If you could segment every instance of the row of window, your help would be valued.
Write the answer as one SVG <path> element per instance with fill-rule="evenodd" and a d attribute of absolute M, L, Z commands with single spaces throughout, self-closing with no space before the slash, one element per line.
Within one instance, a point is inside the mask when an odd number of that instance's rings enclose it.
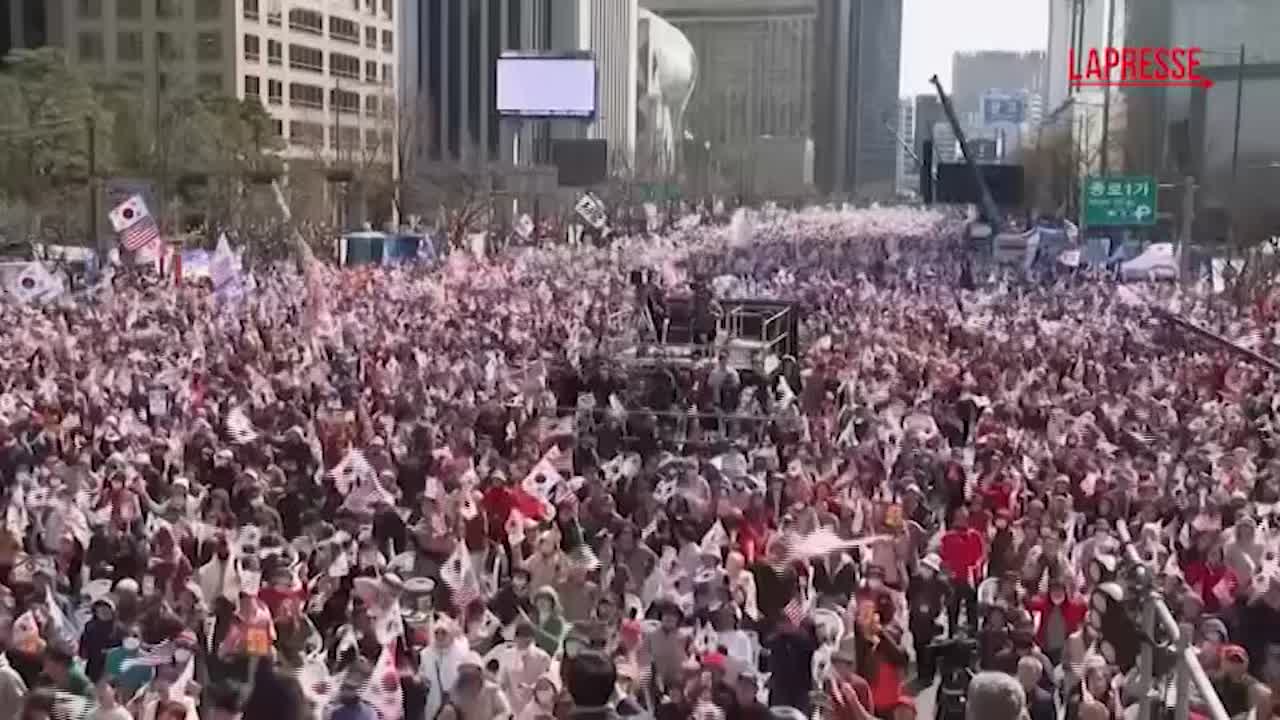
<path fill-rule="evenodd" d="M 319 11 L 302 8 L 293 8 L 288 11 L 288 22 L 290 29 L 319 36 L 325 33 L 325 15 Z M 359 44 L 361 40 L 359 23 L 349 19 L 336 16 L 328 16 L 328 33 L 331 38 L 353 44 Z M 364 43 L 367 48 L 374 49 L 378 47 L 380 37 L 382 50 L 387 53 L 394 53 L 394 33 L 390 30 L 381 30 L 380 35 L 378 28 L 367 25 L 364 29 Z M 259 16 L 257 0 L 245 0 L 245 18 L 257 20 Z M 269 24 L 278 25 L 282 24 L 278 5 L 274 13 L 269 12 L 267 18 Z M 390 17 L 390 5 L 388 5 L 388 17 Z"/>
<path fill-rule="evenodd" d="M 336 52 L 329 52 L 329 71 L 332 76 L 358 80 L 362 79 L 362 68 L 364 82 L 391 84 L 393 69 L 391 64 L 372 61 L 361 61 L 358 57 Z M 322 50 L 290 42 L 288 54 L 290 68 L 319 73 L 325 72 L 325 58 Z M 244 34 L 244 60 L 256 63 L 262 59 L 261 37 L 253 34 Z M 273 65 L 283 65 L 283 42 L 268 37 L 267 42 L 267 63 Z"/>
<path fill-rule="evenodd" d="M 294 82 L 289 84 L 289 105 L 297 107 L 319 109 L 325 109 L 326 88 L 310 84 Z M 362 107 L 361 98 L 358 92 L 335 88 L 327 91 L 329 107 L 345 113 L 354 114 L 360 113 Z M 389 97 L 382 101 L 378 95 L 366 95 L 362 106 L 366 116 L 377 117 L 380 112 L 390 113 L 395 105 Z M 267 83 L 267 103 L 273 105 L 284 105 L 283 84 L 280 80 L 268 78 Z M 254 75 L 244 75 L 245 96 L 261 98 L 261 78 Z"/>
<path fill-rule="evenodd" d="M 377 16 L 380 6 L 382 17 L 387 20 L 394 20 L 394 0 L 356 0 L 352 0 L 352 10 L 356 12 L 363 10 L 369 16 Z M 245 18 L 255 20 L 260 17 L 263 0 L 244 0 L 243 13 Z M 280 0 L 265 0 L 268 7 L 267 13 L 270 20 L 273 16 L 278 19 L 280 14 Z M 291 10 L 291 24 L 293 13 Z"/>
<path fill-rule="evenodd" d="M 289 121 L 289 142 L 297 146 L 317 149 L 325 146 L 326 126 L 321 123 L 302 121 Z M 355 150 L 359 148 L 362 134 L 360 128 L 343 126 L 328 125 L 329 149 Z M 381 153 L 388 152 L 393 142 L 392 131 L 367 129 L 363 133 L 365 151 Z M 275 125 L 278 134 L 283 129 L 280 123 Z"/>
<path fill-rule="evenodd" d="M 195 78 L 197 87 L 202 90 L 213 92 L 223 92 L 223 76 L 219 73 L 199 73 Z M 135 88 L 143 88 L 146 82 L 144 73 L 136 71 L 129 71 L 121 74 L 121 79 L 124 85 Z M 170 75 L 162 72 L 158 77 L 159 89 L 164 92 L 170 85 Z"/>
<path fill-rule="evenodd" d="M 122 19 L 139 19 L 143 17 L 144 4 L 152 6 L 155 18 L 163 20 L 184 18 L 184 9 L 188 3 L 184 0 L 115 0 L 116 16 Z M 221 17 L 224 0 L 194 0 L 194 19 L 200 21 L 216 20 Z M 78 17 L 88 20 L 96 20 L 102 17 L 105 0 L 78 0 Z"/>
<path fill-rule="evenodd" d="M 117 44 L 116 55 L 119 60 L 125 62 L 144 60 L 144 37 L 141 31 L 122 31 L 117 34 Z M 220 61 L 223 57 L 222 33 L 216 32 L 198 32 L 196 36 L 194 58 L 200 61 Z M 98 32 L 80 32 L 77 39 L 77 49 L 79 58 L 83 61 L 102 61 L 105 56 L 104 36 Z M 156 32 L 156 47 L 160 58 L 166 60 L 184 60 L 186 43 L 176 38 L 174 33 L 164 32 Z"/>

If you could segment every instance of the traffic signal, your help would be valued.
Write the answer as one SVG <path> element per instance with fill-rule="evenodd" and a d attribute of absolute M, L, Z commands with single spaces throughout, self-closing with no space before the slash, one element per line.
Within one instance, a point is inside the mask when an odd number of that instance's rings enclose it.
<path fill-rule="evenodd" d="M 1106 661 L 1117 666 L 1123 672 L 1127 672 L 1136 664 L 1142 642 L 1142 635 L 1129 605 L 1125 590 L 1116 582 L 1106 581 L 1097 586 L 1090 599 L 1086 620 L 1098 636 L 1098 650 Z"/>

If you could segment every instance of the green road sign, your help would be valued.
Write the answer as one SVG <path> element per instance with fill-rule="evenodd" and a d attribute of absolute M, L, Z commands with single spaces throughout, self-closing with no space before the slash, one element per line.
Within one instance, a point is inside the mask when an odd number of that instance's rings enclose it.
<path fill-rule="evenodd" d="M 1149 176 L 1087 177 L 1083 190 L 1084 222 L 1086 226 L 1149 226 L 1156 223 L 1156 200 L 1157 184 L 1154 178 Z"/>
<path fill-rule="evenodd" d="M 678 200 L 681 196 L 680 185 L 673 183 L 643 183 L 640 188 L 643 202 L 660 202 L 665 201 Z"/>

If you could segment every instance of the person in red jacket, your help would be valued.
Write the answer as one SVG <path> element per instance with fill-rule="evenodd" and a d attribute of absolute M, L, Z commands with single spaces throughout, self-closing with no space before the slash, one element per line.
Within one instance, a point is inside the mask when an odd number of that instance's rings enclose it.
<path fill-rule="evenodd" d="M 976 585 L 981 573 L 986 551 L 984 539 L 980 533 L 968 527 L 968 511 L 961 506 L 955 510 L 948 529 L 941 538 L 939 554 L 952 585 L 952 592 L 948 608 L 949 627 L 958 628 L 961 605 L 965 606 L 966 623 L 975 628 L 977 619 Z"/>
<path fill-rule="evenodd" d="M 1087 615 L 1087 602 L 1077 593 L 1071 592 L 1063 580 L 1051 580 L 1048 584 L 1047 592 L 1028 599 L 1026 606 L 1036 617 L 1036 641 L 1038 646 L 1055 666 L 1060 662 L 1067 637 L 1078 630 Z"/>

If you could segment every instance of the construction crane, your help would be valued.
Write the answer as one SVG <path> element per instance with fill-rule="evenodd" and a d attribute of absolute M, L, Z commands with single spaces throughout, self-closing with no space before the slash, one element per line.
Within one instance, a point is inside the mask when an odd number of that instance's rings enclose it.
<path fill-rule="evenodd" d="M 1000 212 L 994 201 L 989 188 L 971 152 L 965 135 L 959 123 L 950 99 L 943 89 L 938 76 L 934 74 L 929 81 L 934 85 L 947 119 L 959 144 L 966 163 L 973 174 L 981 195 L 982 209 L 993 234 L 998 234 L 1000 230 Z"/>

